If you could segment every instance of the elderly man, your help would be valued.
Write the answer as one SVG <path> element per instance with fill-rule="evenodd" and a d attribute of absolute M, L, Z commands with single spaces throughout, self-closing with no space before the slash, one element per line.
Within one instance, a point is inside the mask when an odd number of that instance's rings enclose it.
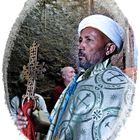
<path fill-rule="evenodd" d="M 58 85 L 54 88 L 53 95 L 53 106 L 54 106 L 60 96 L 63 91 L 68 85 L 72 80 L 75 75 L 75 71 L 73 67 L 69 66 L 65 66 L 65 67 L 61 69 L 61 76 L 63 81 L 61 81 L 63 82 L 58 84 L 60 85 Z"/>
<path fill-rule="evenodd" d="M 78 29 L 79 39 L 79 43 L 78 47 L 79 51 L 79 65 L 86 70 L 84 74 L 77 79 L 75 78 L 69 87 L 65 89 L 55 107 L 50 117 L 51 123 L 47 138 L 47 140 L 52 140 L 56 139 L 63 140 L 106 140 L 111 139 L 114 137 L 126 118 L 126 117 L 131 109 L 132 102 L 132 98 L 134 93 L 134 85 L 131 81 L 121 70 L 114 66 L 111 66 L 110 61 L 111 56 L 115 54 L 120 52 L 122 48 L 124 40 L 124 32 L 120 25 L 116 22 L 110 18 L 102 15 L 91 15 L 82 20 L 79 25 Z"/>
<path fill-rule="evenodd" d="M 92 15 L 83 19 L 80 23 L 78 29 L 79 39 L 79 43 L 78 47 L 79 51 L 78 55 L 79 57 L 79 66 L 86 70 L 84 74 L 79 77 L 75 77 L 68 87 L 64 90 L 56 104 L 51 114 L 49 119 L 51 123 L 47 136 L 47 140 L 86 140 L 112 140 L 130 112 L 132 104 L 132 99 L 134 92 L 134 85 L 128 77 L 118 68 L 114 66 L 111 66 L 110 61 L 111 56 L 115 54 L 120 52 L 122 48 L 124 40 L 124 32 L 120 25 L 116 22 L 110 18 L 103 15 Z"/>

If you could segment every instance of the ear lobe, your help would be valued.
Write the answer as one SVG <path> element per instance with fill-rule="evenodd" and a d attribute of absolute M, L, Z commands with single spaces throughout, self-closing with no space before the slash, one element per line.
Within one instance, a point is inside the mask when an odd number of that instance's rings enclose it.
<path fill-rule="evenodd" d="M 115 51 L 116 47 L 117 46 L 113 43 L 108 43 L 106 46 L 106 55 L 110 55 L 111 54 Z"/>

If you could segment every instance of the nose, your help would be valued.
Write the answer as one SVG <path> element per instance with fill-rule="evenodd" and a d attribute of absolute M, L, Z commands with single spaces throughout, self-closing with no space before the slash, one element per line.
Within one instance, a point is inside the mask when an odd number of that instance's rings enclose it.
<path fill-rule="evenodd" d="M 79 51 L 80 49 L 84 49 L 85 48 L 85 44 L 84 41 L 82 41 L 78 43 L 78 47 Z"/>

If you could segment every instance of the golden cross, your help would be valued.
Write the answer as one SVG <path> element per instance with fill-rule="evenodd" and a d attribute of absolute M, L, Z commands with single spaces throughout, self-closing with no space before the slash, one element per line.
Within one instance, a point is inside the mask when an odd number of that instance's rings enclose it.
<path fill-rule="evenodd" d="M 39 62 L 37 60 L 38 56 L 38 52 L 39 44 L 34 41 L 32 45 L 29 50 L 29 62 L 26 67 L 24 64 L 23 69 L 23 75 L 24 77 L 27 81 L 27 87 L 26 94 L 23 96 L 22 107 L 25 102 L 30 100 L 31 98 L 34 102 L 35 104 L 34 107 L 35 110 L 36 106 L 36 98 L 34 94 L 35 89 L 36 85 L 36 81 L 39 77 L 43 77 L 44 76 L 43 72 L 44 68 L 43 70 L 43 65 L 39 65 Z"/>

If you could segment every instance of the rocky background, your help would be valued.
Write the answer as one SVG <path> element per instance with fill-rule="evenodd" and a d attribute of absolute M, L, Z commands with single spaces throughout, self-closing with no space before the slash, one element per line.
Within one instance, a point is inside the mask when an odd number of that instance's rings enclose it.
<path fill-rule="evenodd" d="M 76 58 L 77 50 L 76 45 L 78 37 L 77 36 L 77 29 L 79 21 L 84 17 L 88 15 L 98 13 L 107 15 L 113 18 L 121 24 L 124 28 L 126 32 L 126 38 L 123 50 L 119 55 L 114 56 L 112 60 L 112 64 L 117 66 L 126 71 L 129 69 L 128 75 L 135 81 L 136 79 L 134 69 L 135 68 L 134 51 L 133 32 L 127 20 L 119 9 L 116 4 L 113 0 L 31 0 L 26 2 L 24 8 L 12 29 L 8 39 L 5 52 L 3 69 L 4 75 L 4 81 L 7 101 L 9 102 L 12 97 L 16 95 L 20 95 L 25 94 L 26 90 L 25 86 L 26 82 L 21 74 L 23 70 L 23 65 L 27 65 L 29 58 L 29 48 L 35 40 L 37 42 L 40 44 L 39 50 L 38 61 L 45 64 L 44 67 L 47 70 L 44 74 L 44 78 L 37 80 L 36 94 L 37 93 L 43 96 L 45 100 L 48 107 L 49 113 L 51 110 L 51 102 L 52 98 L 51 94 L 55 85 L 56 85 L 61 81 L 60 74 L 60 69 L 65 66 L 69 65 L 74 67 L 77 71 L 77 56 Z"/>

